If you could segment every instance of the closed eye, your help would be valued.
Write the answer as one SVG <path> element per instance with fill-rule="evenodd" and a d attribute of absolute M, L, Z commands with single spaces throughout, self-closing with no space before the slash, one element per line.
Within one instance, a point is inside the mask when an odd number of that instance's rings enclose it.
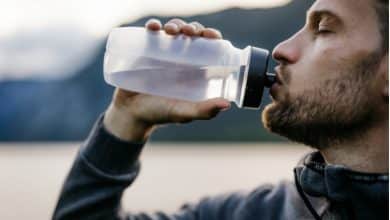
<path fill-rule="evenodd" d="M 318 28 L 315 32 L 316 35 L 325 35 L 333 33 L 331 30 Z"/>
<path fill-rule="evenodd" d="M 334 34 L 336 30 L 340 29 L 341 22 L 340 18 L 333 13 L 325 10 L 326 11 L 316 11 L 309 13 L 307 20 L 308 26 L 315 37 L 316 36 L 326 36 L 330 34 Z"/>

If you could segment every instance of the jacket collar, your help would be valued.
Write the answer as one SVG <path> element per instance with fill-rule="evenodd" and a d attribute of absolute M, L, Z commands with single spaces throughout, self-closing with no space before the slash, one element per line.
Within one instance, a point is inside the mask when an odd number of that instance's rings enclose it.
<path fill-rule="evenodd" d="M 332 204 L 336 204 L 340 207 L 346 208 L 351 215 L 358 219 L 364 218 L 371 219 L 376 216 L 381 217 L 388 216 L 388 196 L 389 192 L 388 183 L 388 173 L 383 174 L 373 173 L 366 173 L 353 171 L 341 165 L 334 165 L 326 164 L 323 158 L 319 152 L 314 152 L 307 155 L 296 168 L 298 185 L 299 183 L 305 193 L 312 197 L 324 197 Z"/>

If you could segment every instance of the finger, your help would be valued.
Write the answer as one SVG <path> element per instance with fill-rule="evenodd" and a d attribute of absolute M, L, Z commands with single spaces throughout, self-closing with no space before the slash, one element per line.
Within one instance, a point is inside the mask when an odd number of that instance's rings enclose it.
<path fill-rule="evenodd" d="M 150 30 L 157 31 L 161 29 L 162 27 L 161 21 L 157 19 L 151 18 L 153 19 L 150 19 L 146 22 L 145 27 Z"/>
<path fill-rule="evenodd" d="M 201 35 L 202 31 L 204 30 L 204 26 L 199 23 L 200 22 L 192 22 L 188 24 L 186 24 L 184 25 L 181 30 L 184 34 L 191 36 L 197 36 Z"/>
<path fill-rule="evenodd" d="M 216 99 L 211 99 L 206 101 L 194 103 L 186 102 L 181 102 L 176 105 L 171 114 L 177 116 L 174 121 L 183 123 L 188 122 L 194 120 L 205 120 L 210 119 L 216 116 L 220 112 L 226 110 L 230 108 L 230 102 L 224 99 L 218 98 L 214 98 Z"/>
<path fill-rule="evenodd" d="M 195 26 L 194 26 L 190 24 L 186 24 L 181 28 L 181 32 L 186 35 L 191 36 L 195 35 L 196 31 L 196 30 Z"/>
<path fill-rule="evenodd" d="M 220 31 L 216 29 L 212 28 L 207 28 L 203 30 L 202 35 L 202 36 L 207 38 L 222 39 L 222 35 Z"/>
<path fill-rule="evenodd" d="M 196 114 L 195 118 L 198 119 L 205 120 L 210 119 L 216 116 L 217 114 L 230 108 L 231 106 L 229 101 L 221 98 L 214 98 L 216 99 L 212 99 L 205 101 L 196 103 L 196 107 L 195 110 Z"/>
<path fill-rule="evenodd" d="M 194 32 L 196 32 L 195 35 L 201 35 L 203 31 L 205 28 L 201 23 L 194 21 L 196 22 L 191 22 L 190 24 L 195 26 L 196 31 Z"/>
<path fill-rule="evenodd" d="M 179 34 L 181 32 L 181 28 L 187 23 L 182 20 L 177 18 L 176 18 L 169 20 L 164 26 L 164 31 L 165 29 L 166 33 L 174 35 Z"/>

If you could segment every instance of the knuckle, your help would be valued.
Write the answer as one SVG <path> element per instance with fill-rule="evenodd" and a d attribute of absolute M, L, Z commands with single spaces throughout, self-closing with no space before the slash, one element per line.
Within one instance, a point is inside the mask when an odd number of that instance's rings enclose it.
<path fill-rule="evenodd" d="M 174 23 L 180 27 L 181 26 L 185 25 L 187 23 L 183 20 L 178 18 L 172 18 L 174 19 L 170 19 L 167 23 Z"/>
<path fill-rule="evenodd" d="M 204 28 L 204 26 L 200 23 L 196 21 L 191 22 L 190 24 L 195 26 L 197 28 Z"/>
<path fill-rule="evenodd" d="M 191 22 L 190 25 L 192 25 L 195 29 L 195 34 L 199 35 L 200 34 L 201 34 L 204 29 L 204 26 L 198 22 L 194 21 L 196 22 Z"/>
<path fill-rule="evenodd" d="M 165 24 L 164 23 L 164 28 L 175 28 L 178 26 L 174 23 L 169 23 L 169 22 Z"/>
<path fill-rule="evenodd" d="M 180 32 L 179 26 L 174 23 L 166 23 L 163 28 L 164 28 L 165 32 L 169 34 L 177 34 L 177 32 Z"/>

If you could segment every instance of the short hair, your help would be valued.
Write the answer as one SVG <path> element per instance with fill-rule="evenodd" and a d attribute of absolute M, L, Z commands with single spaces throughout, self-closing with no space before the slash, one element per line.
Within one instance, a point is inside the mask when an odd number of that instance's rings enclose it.
<path fill-rule="evenodd" d="M 388 19 L 389 19 L 388 2 L 390 1 L 386 0 L 375 0 L 375 8 L 379 24 L 379 29 L 381 36 L 381 43 L 382 51 L 384 54 L 388 54 L 388 48 L 389 46 L 388 41 L 389 37 L 388 32 Z"/>

